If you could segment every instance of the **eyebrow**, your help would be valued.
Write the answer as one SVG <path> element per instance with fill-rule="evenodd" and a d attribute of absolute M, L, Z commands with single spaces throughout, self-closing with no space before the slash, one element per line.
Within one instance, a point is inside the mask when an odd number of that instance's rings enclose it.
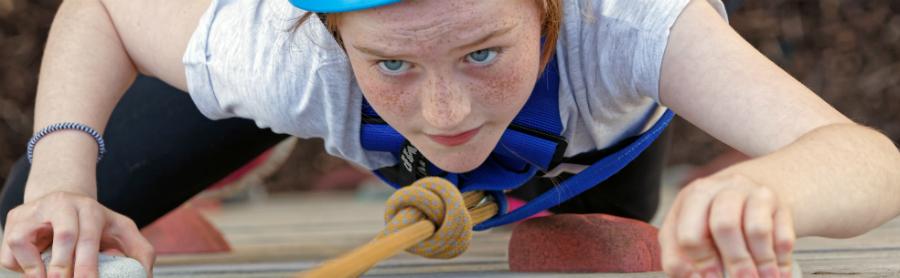
<path fill-rule="evenodd" d="M 457 47 L 453 50 L 470 48 L 481 44 L 487 41 L 496 36 L 509 32 L 514 26 L 510 26 L 495 30 L 469 43 Z M 405 56 L 407 55 L 394 55 L 386 53 L 376 49 L 364 46 L 353 45 L 354 48 L 362 52 L 366 53 L 370 55 L 388 58 L 394 57 Z"/>

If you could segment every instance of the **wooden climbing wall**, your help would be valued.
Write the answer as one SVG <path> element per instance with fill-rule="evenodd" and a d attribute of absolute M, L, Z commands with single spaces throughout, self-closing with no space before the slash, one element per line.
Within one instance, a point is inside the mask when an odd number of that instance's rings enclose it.
<path fill-rule="evenodd" d="M 176 256 L 164 256 L 159 258 L 155 277 L 287 277 L 297 271 L 311 268 L 318 262 L 337 255 L 369 240 L 382 226 L 382 203 L 377 201 L 358 201 L 350 194 L 285 194 L 271 197 L 265 202 L 226 206 L 218 211 L 207 212 L 209 219 L 220 228 L 235 250 L 231 254 Z M 900 218 L 857 238 L 842 240 L 807 238 L 799 241 L 795 255 L 806 277 L 900 277 Z M 506 261 L 506 251 L 511 229 L 504 228 L 476 234 L 470 250 L 460 258 L 449 260 L 430 260 L 403 254 L 380 264 L 365 275 L 373 277 L 457 277 L 461 276 L 498 277 L 520 277 L 522 273 L 509 273 Z M 565 277 L 598 276 L 594 274 L 531 274 L 526 277 Z M 627 274 L 627 277 L 664 277 L 662 273 Z M 619 277 L 621 274 L 601 275 Z"/>
<path fill-rule="evenodd" d="M 305 194 L 282 194 L 271 196 L 264 201 L 227 205 L 215 210 L 208 210 L 203 213 L 220 229 L 233 248 L 233 252 L 225 254 L 160 256 L 155 271 L 155 277 L 289 277 L 296 272 L 308 269 L 323 261 L 368 241 L 382 226 L 382 202 L 377 200 L 360 200 L 351 193 L 309 193 Z M 860 237 L 843 240 L 807 238 L 799 240 L 795 255 L 806 277 L 900 277 L 900 218 L 894 220 Z M 527 274 L 509 272 L 506 260 L 506 249 L 511 230 L 507 227 L 485 232 L 476 233 L 469 251 L 461 257 L 451 260 L 429 260 L 406 254 L 402 254 L 378 265 L 367 273 L 367 277 L 621 277 L 664 277 L 663 273 L 617 274 Z M 664 187 L 663 210 L 675 192 Z M 19 277 L 13 273 L 0 271 L 0 277 Z"/>

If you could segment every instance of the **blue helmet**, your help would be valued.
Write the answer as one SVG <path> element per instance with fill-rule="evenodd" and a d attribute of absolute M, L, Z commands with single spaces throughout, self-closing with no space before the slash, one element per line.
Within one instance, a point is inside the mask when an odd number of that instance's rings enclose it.
<path fill-rule="evenodd" d="M 396 3 L 402 0 L 289 0 L 292 5 L 304 10 L 317 13 L 328 13 L 347 12 L 372 8 Z"/>

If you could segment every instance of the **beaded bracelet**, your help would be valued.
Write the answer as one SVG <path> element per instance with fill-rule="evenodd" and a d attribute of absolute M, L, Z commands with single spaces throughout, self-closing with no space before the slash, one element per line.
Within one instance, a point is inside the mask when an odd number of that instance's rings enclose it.
<path fill-rule="evenodd" d="M 66 122 L 64 123 L 59 123 L 51 125 L 37 132 L 29 141 L 27 145 L 27 158 L 30 164 L 32 162 L 34 149 L 37 142 L 50 133 L 66 129 L 70 129 L 82 131 L 89 134 L 97 141 L 99 148 L 98 152 L 99 152 L 97 160 L 100 161 L 106 152 L 106 148 L 104 140 L 98 132 L 90 127 L 79 123 Z"/>

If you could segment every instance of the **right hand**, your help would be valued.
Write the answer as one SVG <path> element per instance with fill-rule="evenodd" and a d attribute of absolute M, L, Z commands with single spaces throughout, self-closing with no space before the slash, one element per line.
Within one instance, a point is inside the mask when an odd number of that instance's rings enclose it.
<path fill-rule="evenodd" d="M 55 192 L 22 204 L 9 212 L 0 249 L 0 265 L 11 270 L 24 273 L 26 277 L 98 277 L 98 257 L 100 250 L 115 249 L 140 262 L 148 273 L 148 277 L 152 277 L 152 267 L 155 260 L 155 252 L 148 240 L 142 236 L 134 222 L 130 219 L 103 206 L 95 199 L 87 195 L 64 192 Z M 41 252 L 52 245 L 51 259 L 45 273 L 45 268 L 41 258 Z"/>

